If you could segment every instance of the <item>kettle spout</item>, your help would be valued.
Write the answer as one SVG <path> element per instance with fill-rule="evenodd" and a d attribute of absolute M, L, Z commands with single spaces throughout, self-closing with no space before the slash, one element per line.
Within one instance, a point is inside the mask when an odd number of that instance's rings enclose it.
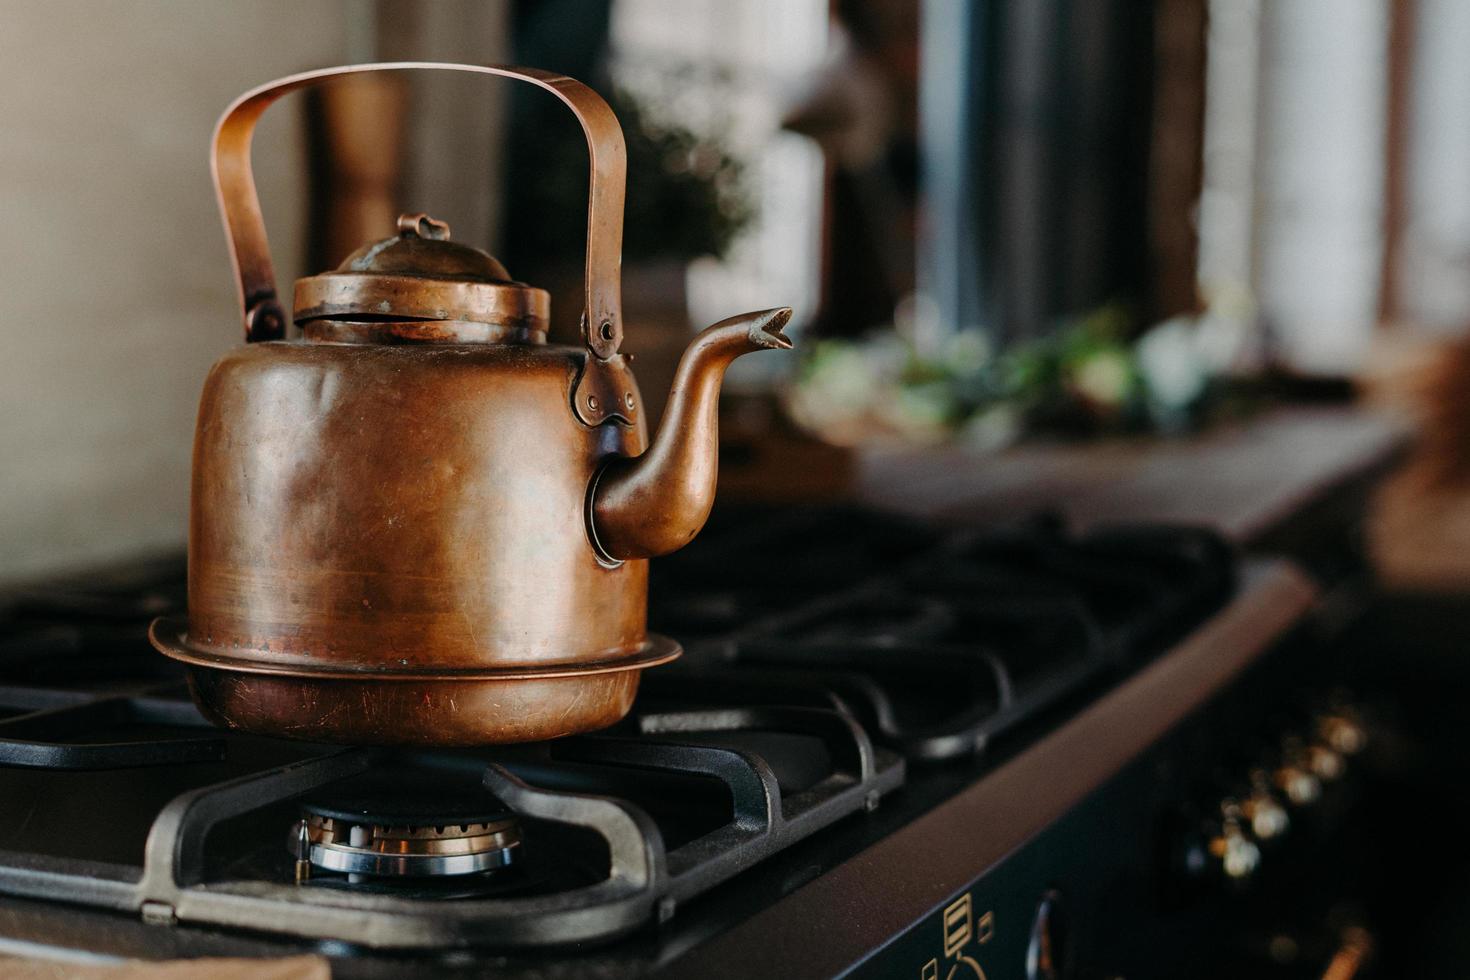
<path fill-rule="evenodd" d="M 641 456 L 615 458 L 601 471 L 592 491 L 590 523 L 594 540 L 605 557 L 619 560 L 654 557 L 675 551 L 688 543 L 702 528 L 713 505 L 716 485 L 718 445 L 718 396 L 726 369 L 738 356 L 762 349 L 789 349 L 793 343 L 781 331 L 791 318 L 791 308 L 778 308 L 731 317 L 704 330 L 691 343 L 682 356 L 653 444 Z"/>

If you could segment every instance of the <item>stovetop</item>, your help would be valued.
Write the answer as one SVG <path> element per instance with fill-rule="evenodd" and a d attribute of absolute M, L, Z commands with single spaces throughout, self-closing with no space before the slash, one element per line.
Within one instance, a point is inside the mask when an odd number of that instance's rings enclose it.
<path fill-rule="evenodd" d="M 27 915 L 45 914 L 49 902 L 109 911 L 121 928 L 104 945 L 132 954 L 237 948 L 229 938 L 364 957 L 474 948 L 543 976 L 583 965 L 602 975 L 634 973 L 706 939 L 921 816 L 1039 738 L 1197 628 L 1233 599 L 1240 581 L 1235 556 L 1213 533 L 1191 527 L 1114 527 L 1078 534 L 1045 517 L 1004 529 L 952 531 L 878 512 L 828 508 L 718 512 L 699 542 L 652 567 L 650 627 L 680 639 L 687 655 L 647 675 L 631 716 L 608 731 L 542 744 L 472 752 L 414 752 L 338 747 L 255 737 L 211 728 L 191 706 L 178 667 L 149 648 L 143 630 L 151 617 L 184 610 L 183 560 L 171 558 L 13 592 L 0 601 L 0 894 L 25 898 Z M 390 838 L 449 852 L 488 826 L 514 825 L 512 838 L 496 837 L 496 866 L 466 874 L 402 877 L 344 872 L 313 863 L 303 815 L 323 802 L 343 828 L 398 826 Z M 391 815 L 353 817 L 361 798 L 386 799 Z M 482 796 L 493 815 L 462 808 Z"/>

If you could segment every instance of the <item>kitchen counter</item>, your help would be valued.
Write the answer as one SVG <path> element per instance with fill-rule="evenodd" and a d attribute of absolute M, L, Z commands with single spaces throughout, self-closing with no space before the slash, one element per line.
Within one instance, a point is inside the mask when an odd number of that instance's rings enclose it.
<path fill-rule="evenodd" d="M 1081 443 L 1028 444 L 989 454 L 954 448 L 863 451 L 858 459 L 855 493 L 864 503 L 942 519 L 981 523 L 1012 520 L 1041 511 L 1057 512 L 1074 525 L 1142 520 L 1210 525 L 1241 545 L 1252 545 L 1274 535 L 1324 496 L 1379 473 L 1399 459 L 1409 440 L 1406 422 L 1389 414 L 1341 406 L 1280 408 L 1238 424 L 1224 425 L 1195 436 L 1175 438 L 1142 437 Z"/>

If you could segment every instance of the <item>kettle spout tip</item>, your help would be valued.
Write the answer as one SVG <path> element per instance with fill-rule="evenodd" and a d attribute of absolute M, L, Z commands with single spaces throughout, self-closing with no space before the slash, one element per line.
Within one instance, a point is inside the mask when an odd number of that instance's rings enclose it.
<path fill-rule="evenodd" d="M 792 349 L 793 341 L 781 331 L 791 320 L 793 314 L 792 307 L 779 307 L 749 315 L 749 337 L 752 343 L 760 347 L 774 349 Z"/>

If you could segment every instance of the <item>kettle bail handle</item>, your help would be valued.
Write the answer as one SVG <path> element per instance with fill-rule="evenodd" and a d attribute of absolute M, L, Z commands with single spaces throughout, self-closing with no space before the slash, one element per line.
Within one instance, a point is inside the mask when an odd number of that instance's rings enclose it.
<path fill-rule="evenodd" d="M 626 173 L 626 151 L 622 130 L 611 108 L 595 91 L 580 82 L 556 73 L 523 67 L 425 62 L 386 62 L 328 68 L 287 76 L 244 93 L 226 109 L 216 126 L 212 146 L 211 169 L 235 270 L 247 342 L 283 339 L 288 320 L 279 300 L 264 222 L 251 168 L 250 151 L 255 124 L 267 108 L 283 95 L 343 76 L 381 71 L 432 70 L 491 75 L 528 82 L 552 93 L 574 113 L 587 139 L 590 167 L 585 276 L 585 302 L 581 323 L 584 342 L 593 355 L 604 361 L 617 353 L 623 334 L 620 297 L 621 253 Z"/>

